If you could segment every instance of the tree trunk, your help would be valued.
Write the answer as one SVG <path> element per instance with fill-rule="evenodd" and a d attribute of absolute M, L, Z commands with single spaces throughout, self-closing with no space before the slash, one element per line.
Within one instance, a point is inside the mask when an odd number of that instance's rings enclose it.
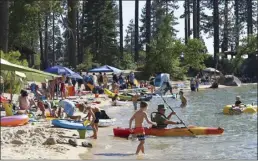
<path fill-rule="evenodd" d="M 229 37 L 228 32 L 228 22 L 229 24 L 228 19 L 228 0 L 225 0 L 225 4 L 224 13 L 225 21 L 224 19 L 225 23 L 224 21 L 223 37 L 222 48 L 222 52 L 228 51 L 228 35 Z"/>
<path fill-rule="evenodd" d="M 69 0 L 68 1 L 67 0 L 69 9 L 68 14 L 68 26 L 69 30 L 68 45 L 69 63 L 69 65 L 73 67 L 74 68 L 76 68 L 76 5 L 77 1 L 75 0 Z"/>
<path fill-rule="evenodd" d="M 41 24 L 41 20 L 40 13 L 38 13 L 38 32 L 39 36 L 40 50 L 40 58 L 41 62 L 40 60 L 41 64 L 40 62 L 40 68 L 43 69 L 44 69 L 44 65 L 45 59 L 44 55 L 43 42 L 42 29 Z"/>
<path fill-rule="evenodd" d="M 219 52 L 219 5 L 218 1 L 214 0 L 213 3 L 213 20 L 214 36 L 214 56 L 215 66 L 217 66 L 217 63 L 218 59 L 217 55 Z"/>
<path fill-rule="evenodd" d="M 84 26 L 83 28 L 84 18 L 84 14 L 83 14 L 85 11 L 84 12 L 85 8 L 85 1 L 83 1 L 82 15 L 80 27 L 81 27 L 80 30 L 80 51 L 79 49 L 80 53 L 80 59 L 82 63 L 84 60 L 84 44 L 83 46 L 84 39 L 83 35 L 84 31 L 83 33 Z"/>
<path fill-rule="evenodd" d="M 122 4 L 122 0 L 119 0 L 119 23 L 120 29 L 119 27 L 120 31 L 120 52 L 121 56 L 120 54 L 120 60 L 123 60 L 123 15 Z"/>
<path fill-rule="evenodd" d="M 78 64 L 82 63 L 82 61 L 80 53 L 80 40 L 79 25 L 79 10 L 77 10 L 76 19 L 76 34 L 77 32 L 76 36 L 77 34 L 76 38 L 77 36 L 77 42 L 76 40 L 77 44 L 77 56 Z"/>
<path fill-rule="evenodd" d="M 188 15 L 187 19 L 188 23 L 187 21 L 188 27 L 188 38 L 190 38 L 191 34 L 191 29 L 190 25 L 191 19 L 190 6 L 190 0 L 187 0 L 187 17 Z"/>
<path fill-rule="evenodd" d="M 256 25 L 257 40 L 257 50 L 258 48 L 258 12 L 256 16 L 257 16 Z M 257 3 L 257 12 L 258 10 L 258 0 L 257 1 L 256 5 Z"/>
<path fill-rule="evenodd" d="M 52 47 L 53 61 L 53 65 L 57 64 L 56 63 L 56 59 L 55 46 L 55 16 L 54 18 L 55 15 L 53 10 L 53 13 L 52 18 L 53 18 L 52 22 L 53 20 L 52 25 L 53 34 L 52 37 Z"/>
<path fill-rule="evenodd" d="M 200 36 L 200 0 L 197 0 L 196 4 L 197 3 L 196 9 L 197 8 L 196 10 L 197 14 L 197 19 L 196 17 L 197 21 L 196 26 L 197 37 L 199 40 Z"/>
<path fill-rule="evenodd" d="M 44 32 L 45 32 L 44 47 L 44 68 L 42 69 L 46 69 L 48 66 L 48 13 L 46 13 L 45 16 L 45 27 Z"/>
<path fill-rule="evenodd" d="M 146 55 L 147 57 L 150 52 L 150 47 L 151 31 L 151 0 L 146 0 Z"/>
<path fill-rule="evenodd" d="M 30 57 L 30 66 L 28 67 L 30 67 L 34 66 L 35 62 L 34 64 L 35 60 L 34 62 L 34 54 L 31 54 Z M 31 48 L 34 52 L 34 39 L 32 36 L 31 41 Z"/>
<path fill-rule="evenodd" d="M 0 30 L 0 50 L 4 50 L 2 51 L 6 53 L 8 52 L 8 40 L 9 24 L 9 1 L 7 0 L 4 0 L 0 1 L 0 23 L 1 21 Z"/>
<path fill-rule="evenodd" d="M 96 29 L 95 44 L 96 56 L 96 60 L 99 61 L 99 51 L 100 53 L 99 48 L 99 20 L 97 17 L 96 24 Z"/>
<path fill-rule="evenodd" d="M 139 55 L 138 50 L 138 45 L 139 47 L 138 42 L 139 33 L 138 29 L 139 25 L 138 27 L 139 15 L 139 0 L 135 0 L 135 56 L 134 58 L 136 63 L 138 60 Z"/>
<path fill-rule="evenodd" d="M 193 38 L 197 38 L 197 5 L 196 2 L 197 4 L 196 0 L 193 0 Z"/>
<path fill-rule="evenodd" d="M 185 18 L 184 16 L 185 22 L 185 44 L 187 44 L 188 40 L 188 22 L 187 17 L 188 19 L 187 12 L 187 0 L 185 0 L 184 6 L 184 10 Z"/>
<path fill-rule="evenodd" d="M 252 0 L 247 0 L 247 34 L 248 36 L 253 34 L 253 28 L 252 13 Z"/>
<path fill-rule="evenodd" d="M 237 51 L 239 44 L 239 33 L 240 35 L 239 30 L 239 24 L 240 26 L 239 21 L 239 0 L 235 0 L 235 4 L 234 8 L 235 12 L 235 51 Z"/>

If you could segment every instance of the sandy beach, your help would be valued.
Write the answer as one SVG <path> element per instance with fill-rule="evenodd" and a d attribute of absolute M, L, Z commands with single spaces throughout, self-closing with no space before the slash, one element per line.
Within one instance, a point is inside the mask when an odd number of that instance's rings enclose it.
<path fill-rule="evenodd" d="M 1 127 L 1 159 L 97 159 L 102 157 L 100 156 L 92 156 L 96 153 L 100 153 L 104 150 L 111 149 L 112 145 L 106 143 L 108 143 L 115 139 L 119 140 L 121 138 L 114 138 L 113 135 L 112 127 L 99 128 L 98 139 L 96 140 L 89 138 L 83 139 L 79 139 L 79 135 L 76 130 L 72 130 L 60 128 L 51 127 L 51 122 L 42 119 L 37 122 L 33 124 L 29 122 L 27 125 L 15 127 Z M 132 103 L 128 101 L 128 105 L 123 106 L 113 107 L 110 104 L 110 100 L 104 95 L 100 95 L 100 98 L 96 98 L 102 103 L 94 105 L 97 106 L 105 110 L 112 119 L 113 114 L 118 112 L 121 110 L 126 110 L 131 111 L 130 116 L 132 112 Z M 77 138 L 78 146 L 74 147 L 68 144 L 67 143 L 69 138 Z M 84 141 L 88 141 L 94 146 L 91 148 L 82 147 L 81 144 Z M 134 152 L 134 148 L 126 146 L 127 142 L 125 139 L 125 147 L 120 147 L 127 149 L 124 151 L 130 151 Z M 77 101 L 84 101 L 88 99 L 93 97 L 93 95 L 87 95 Z M 202 90 L 206 89 L 211 85 L 201 85 L 200 88 Z M 92 135 L 92 131 L 90 130 L 86 132 L 87 136 Z M 190 91 L 190 88 L 186 86 L 185 91 Z M 183 82 L 173 82 L 173 85 L 177 84 Z M 181 88 L 174 90 L 175 94 Z M 220 86 L 218 88 L 223 88 L 227 86 Z M 1 114 L 3 117 L 5 112 L 1 112 Z M 76 112 L 81 115 L 84 116 L 81 112 Z M 115 121 L 119 123 L 119 120 Z M 4 95 L 8 97 L 8 95 Z"/>

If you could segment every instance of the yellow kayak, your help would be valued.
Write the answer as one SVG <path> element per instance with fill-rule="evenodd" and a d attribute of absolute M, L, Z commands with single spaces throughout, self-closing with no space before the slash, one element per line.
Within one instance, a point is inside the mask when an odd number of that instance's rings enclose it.
<path fill-rule="evenodd" d="M 131 101 L 132 99 L 132 97 L 130 96 L 118 95 L 118 96 L 120 100 Z M 110 97 L 114 97 L 115 95 L 115 93 L 114 93 L 109 90 L 105 88 L 104 89 L 104 93 L 108 95 Z"/>
<path fill-rule="evenodd" d="M 241 110 L 236 110 L 232 109 L 232 105 L 226 105 L 225 107 L 224 105 L 223 112 L 224 114 L 229 115 L 237 114 L 246 113 L 252 114 L 257 113 L 258 109 L 257 110 L 257 105 L 251 106 L 253 105 L 247 105 L 240 111 Z"/>

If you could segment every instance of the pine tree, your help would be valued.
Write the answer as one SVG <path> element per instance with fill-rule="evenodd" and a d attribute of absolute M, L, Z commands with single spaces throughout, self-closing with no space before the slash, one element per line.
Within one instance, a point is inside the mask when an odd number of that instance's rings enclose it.
<path fill-rule="evenodd" d="M 120 59 L 123 59 L 123 47 L 124 49 L 123 44 L 123 15 L 122 4 L 122 0 L 119 0 L 119 26 L 120 40 L 119 39 L 120 43 L 120 52 L 121 56 L 120 54 Z"/>
<path fill-rule="evenodd" d="M 0 50 L 3 50 L 4 52 L 8 52 L 8 37 L 9 21 L 9 1 L 7 0 L 3 1 L 1 1 L 0 4 L 0 23 L 1 21 L 0 30 Z"/>
<path fill-rule="evenodd" d="M 138 42 L 139 38 L 139 24 L 138 26 L 139 20 L 139 0 L 135 0 L 135 54 L 134 61 L 137 62 L 139 57 L 139 40 Z"/>
<path fill-rule="evenodd" d="M 100 63 L 104 64 L 108 63 L 111 64 L 118 61 L 119 53 L 119 46 L 117 42 L 118 26 L 118 17 L 119 15 L 118 8 L 115 1 L 88 0 L 84 3 L 83 17 L 83 40 L 85 49 L 89 48 L 91 53 L 93 54 L 93 60 Z"/>
<path fill-rule="evenodd" d="M 125 44 L 124 49 L 127 53 L 131 53 L 132 55 L 133 56 L 134 56 L 135 50 L 135 36 L 134 36 L 135 34 L 134 23 L 133 19 L 131 19 L 128 26 L 127 25 L 125 40 Z"/>

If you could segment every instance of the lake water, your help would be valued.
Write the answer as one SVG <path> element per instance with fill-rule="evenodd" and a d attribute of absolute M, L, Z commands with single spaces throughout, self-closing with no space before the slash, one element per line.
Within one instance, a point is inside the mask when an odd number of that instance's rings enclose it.
<path fill-rule="evenodd" d="M 179 117 L 184 121 L 186 125 L 192 125 L 210 127 L 221 127 L 225 129 L 224 134 L 219 136 L 198 136 L 197 138 L 189 137 L 147 137 L 145 145 L 145 151 L 146 155 L 136 156 L 130 154 L 134 154 L 139 141 L 135 141 L 114 137 L 113 134 L 112 128 L 103 128 L 99 130 L 100 136 L 106 138 L 104 142 L 97 140 L 92 142 L 94 147 L 89 152 L 79 155 L 83 159 L 115 159 L 119 158 L 126 159 L 257 159 L 257 114 L 246 114 L 230 116 L 222 114 L 223 107 L 228 104 L 234 104 L 236 95 L 240 95 L 243 103 L 250 104 L 253 102 L 257 103 L 257 85 L 243 85 L 245 86 L 220 89 L 214 89 L 204 90 L 197 92 L 189 92 L 186 96 L 188 100 L 188 106 L 183 109 L 175 107 L 180 104 L 179 100 L 174 100 L 171 98 L 165 98 L 169 104 L 173 107 Z M 107 113 L 113 117 L 117 118 L 116 126 L 124 127 L 128 127 L 129 120 L 133 113 L 133 107 L 129 102 L 129 105 L 125 107 L 110 107 L 106 109 Z M 154 98 L 149 104 L 148 114 L 149 114 L 157 109 L 157 105 L 163 102 L 161 98 Z M 172 120 L 178 121 L 177 116 L 172 116 Z M 169 109 L 166 112 L 167 116 L 171 111 Z"/>

